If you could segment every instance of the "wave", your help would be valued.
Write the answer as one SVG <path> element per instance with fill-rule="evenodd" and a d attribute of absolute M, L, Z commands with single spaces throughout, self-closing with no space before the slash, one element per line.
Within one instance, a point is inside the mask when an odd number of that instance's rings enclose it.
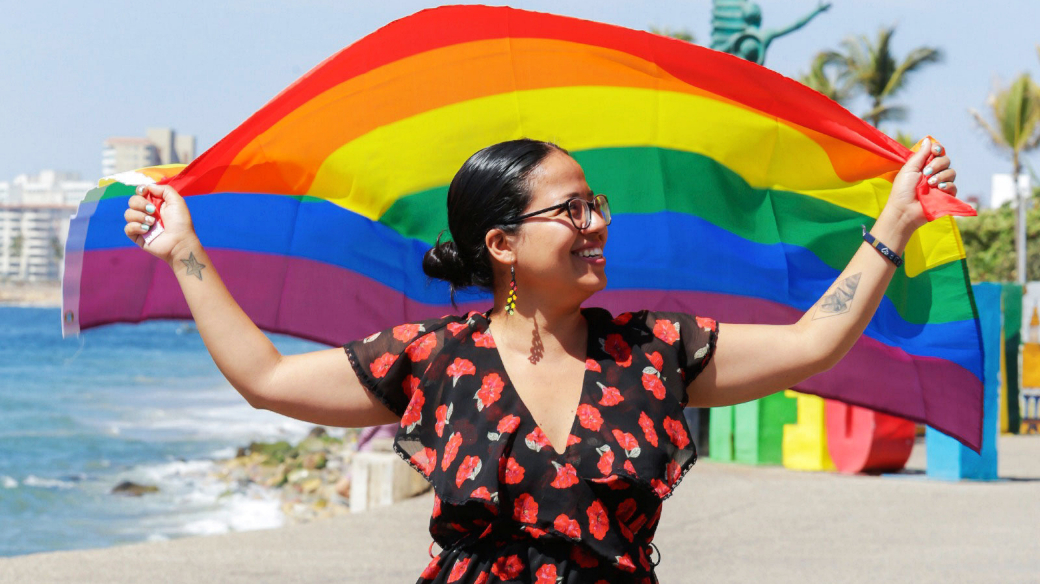
<path fill-rule="evenodd" d="M 76 482 L 72 481 L 67 481 L 55 479 L 42 478 L 35 475 L 30 474 L 23 479 L 21 485 L 29 487 L 65 489 L 71 489 L 77 487 Z"/>

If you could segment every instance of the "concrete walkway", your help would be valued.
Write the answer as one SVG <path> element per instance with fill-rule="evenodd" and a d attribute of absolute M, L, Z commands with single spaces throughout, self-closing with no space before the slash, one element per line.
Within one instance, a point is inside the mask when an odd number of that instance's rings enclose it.
<path fill-rule="evenodd" d="M 877 583 L 1040 583 L 1040 436 L 1002 436 L 999 443 L 1001 481 L 949 483 L 924 478 L 924 444 L 919 442 L 905 474 L 881 477 L 796 472 L 780 468 L 757 468 L 700 461 L 666 505 L 656 541 L 664 558 L 657 571 L 662 582 Z M 40 554 L 0 559 L 0 583 L 223 583 L 414 582 L 429 559 L 427 527 L 432 498 L 428 494 L 394 506 L 357 515 L 281 529 L 192 538 L 96 550 Z"/>

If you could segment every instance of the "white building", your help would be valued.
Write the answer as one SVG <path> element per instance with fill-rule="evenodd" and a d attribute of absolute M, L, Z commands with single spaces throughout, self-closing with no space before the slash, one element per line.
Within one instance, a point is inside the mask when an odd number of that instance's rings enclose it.
<path fill-rule="evenodd" d="M 999 208 L 1005 203 L 1010 203 L 1011 208 L 1017 208 L 1017 195 L 1014 182 L 1010 173 L 1004 174 L 992 174 L 990 199 L 988 208 L 993 209 Z M 1018 178 L 1018 187 L 1021 192 L 1027 193 L 1027 201 L 1031 196 L 1031 186 L 1029 174 L 1020 174 Z"/>
<path fill-rule="evenodd" d="M 63 254 L 71 216 L 75 213 L 78 204 L 95 183 L 80 180 L 79 174 L 47 170 L 33 176 L 21 175 L 9 182 L 0 182 L 0 280 L 38 281 L 60 279 Z"/>
<path fill-rule="evenodd" d="M 187 163 L 195 158 L 196 137 L 189 135 L 179 135 L 171 128 L 147 128 L 145 137 L 112 137 L 105 140 L 102 153 L 102 176 L 110 176 L 114 174 L 162 164 Z"/>

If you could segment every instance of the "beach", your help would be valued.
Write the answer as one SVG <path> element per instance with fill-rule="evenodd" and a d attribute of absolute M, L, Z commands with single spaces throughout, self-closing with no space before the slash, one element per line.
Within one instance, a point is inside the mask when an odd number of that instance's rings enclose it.
<path fill-rule="evenodd" d="M 655 541 L 663 558 L 656 571 L 661 582 L 772 582 L 783 583 L 972 582 L 1026 583 L 1040 581 L 1040 437 L 1004 435 L 999 438 L 999 481 L 989 482 L 947 482 L 925 478 L 925 443 L 919 439 L 905 472 L 894 475 L 860 476 L 792 471 L 778 467 L 754 467 L 700 460 L 666 504 Z M 0 581 L 23 583 L 195 583 L 414 582 L 427 562 L 430 539 L 427 528 L 433 498 L 428 494 L 364 513 L 275 529 L 144 543 L 96 550 L 44 553 L 0 559 Z"/>

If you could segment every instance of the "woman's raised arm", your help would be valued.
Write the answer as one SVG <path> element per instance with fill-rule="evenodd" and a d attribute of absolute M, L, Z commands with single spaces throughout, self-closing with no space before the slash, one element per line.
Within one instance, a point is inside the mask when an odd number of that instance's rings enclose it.
<path fill-rule="evenodd" d="M 824 295 L 796 323 L 789 325 L 750 325 L 724 324 L 720 326 L 715 354 L 705 369 L 688 387 L 689 407 L 712 407 L 747 402 L 790 387 L 837 364 L 862 334 L 877 308 L 896 270 L 895 265 L 865 241 L 841 274 Z M 914 231 L 926 222 L 915 194 L 915 187 L 923 174 L 949 194 L 956 195 L 955 173 L 947 156 L 937 156 L 927 168 L 922 168 L 929 153 L 942 154 L 942 147 L 926 140 L 920 151 L 910 158 L 895 178 L 889 200 L 870 233 L 900 256 Z"/>
<path fill-rule="evenodd" d="M 203 341 L 215 363 L 234 388 L 254 407 L 274 411 L 287 416 L 319 424 L 337 426 L 366 426 L 396 421 L 397 417 L 387 409 L 361 385 L 341 347 L 290 356 L 282 356 L 267 337 L 249 318 L 228 292 L 195 234 L 185 200 L 170 186 L 138 187 L 138 194 L 131 197 L 124 215 L 126 220 L 125 233 L 144 250 L 165 261 L 173 269 Z M 152 227 L 155 208 L 142 195 L 149 191 L 163 200 L 161 212 L 165 232 L 145 246 L 143 235 Z"/>

